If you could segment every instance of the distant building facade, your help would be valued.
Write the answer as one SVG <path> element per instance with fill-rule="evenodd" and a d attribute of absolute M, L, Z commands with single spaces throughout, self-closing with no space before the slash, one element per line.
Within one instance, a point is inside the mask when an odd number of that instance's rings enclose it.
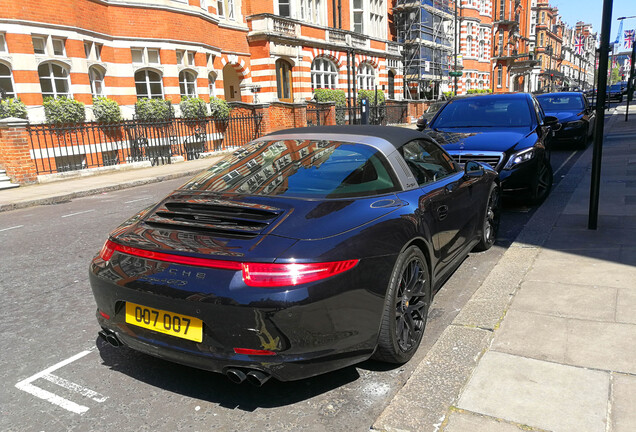
<path fill-rule="evenodd" d="M 392 4 L 387 0 L 344 0 L 335 10 L 332 3 L 324 0 L 108 0 L 74 0 L 67 2 L 47 0 L 11 2 L 0 10 L 0 85 L 4 94 L 20 98 L 28 107 L 30 121 L 44 121 L 42 102 L 47 97 L 69 96 L 85 104 L 90 118 L 93 97 L 105 96 L 118 101 L 126 118 L 133 115 L 135 101 L 143 97 L 167 99 L 176 104 L 184 97 L 200 97 L 208 102 L 212 97 L 245 102 L 300 102 L 310 99 L 317 88 L 342 89 L 351 96 L 359 89 L 380 89 L 390 98 L 402 99 L 402 53 L 392 25 Z"/>

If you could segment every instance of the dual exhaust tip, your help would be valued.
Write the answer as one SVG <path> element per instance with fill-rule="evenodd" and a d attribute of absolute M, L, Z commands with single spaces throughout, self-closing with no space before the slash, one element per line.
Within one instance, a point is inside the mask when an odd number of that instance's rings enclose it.
<path fill-rule="evenodd" d="M 240 384 L 245 381 L 257 387 L 261 387 L 270 379 L 270 375 L 258 370 L 250 370 L 246 372 L 240 369 L 234 368 L 230 368 L 226 370 L 225 374 L 230 380 L 236 384 Z M 114 347 L 120 347 L 123 345 L 115 333 L 108 329 L 104 329 L 98 332 L 99 337 Z"/>
<path fill-rule="evenodd" d="M 115 347 L 120 347 L 123 345 L 122 343 L 118 338 L 115 333 L 110 330 L 106 329 L 102 330 L 98 332 L 99 337 L 111 345 Z"/>
<path fill-rule="evenodd" d="M 257 387 L 261 387 L 270 379 L 270 375 L 258 370 L 251 370 L 246 373 L 242 369 L 230 368 L 225 373 L 230 380 L 236 384 L 240 384 L 246 381 L 251 384 Z"/>

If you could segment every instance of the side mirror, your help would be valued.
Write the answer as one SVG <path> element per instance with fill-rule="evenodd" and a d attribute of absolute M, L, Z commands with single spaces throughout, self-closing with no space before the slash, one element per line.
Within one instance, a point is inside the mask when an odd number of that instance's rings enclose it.
<path fill-rule="evenodd" d="M 420 131 L 424 130 L 428 126 L 428 122 L 426 118 L 419 118 L 417 121 L 417 129 Z"/>
<path fill-rule="evenodd" d="M 474 161 L 467 161 L 464 166 L 464 178 L 475 178 L 483 176 L 485 171 L 482 165 Z"/>
<path fill-rule="evenodd" d="M 544 124 L 552 129 L 552 131 L 557 131 L 561 129 L 561 125 L 559 122 L 558 118 L 554 116 L 545 116 L 544 120 Z"/>

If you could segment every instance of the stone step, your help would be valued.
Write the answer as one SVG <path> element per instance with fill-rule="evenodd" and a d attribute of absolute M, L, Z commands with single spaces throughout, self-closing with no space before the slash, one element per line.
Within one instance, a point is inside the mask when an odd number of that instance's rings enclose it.
<path fill-rule="evenodd" d="M 14 184 L 6 181 L 2 181 L 1 183 L 0 181 L 0 190 L 6 189 L 10 189 L 19 187 L 19 184 Z"/>
<path fill-rule="evenodd" d="M 11 183 L 11 179 L 6 174 L 6 170 L 0 170 L 0 190 L 5 189 L 9 189 L 19 187 L 19 184 L 15 184 Z"/>

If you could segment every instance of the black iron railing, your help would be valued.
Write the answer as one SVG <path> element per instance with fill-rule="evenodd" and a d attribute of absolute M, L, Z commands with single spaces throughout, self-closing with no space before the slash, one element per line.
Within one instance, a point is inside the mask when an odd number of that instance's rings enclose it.
<path fill-rule="evenodd" d="M 31 156 L 35 163 L 38 174 L 52 173 L 115 165 L 134 162 L 148 161 L 153 165 L 170 163 L 175 156 L 181 156 L 188 160 L 197 159 L 204 153 L 240 147 L 250 141 L 262 135 L 262 116 L 233 116 L 227 120 L 210 117 L 195 119 L 172 119 L 164 121 L 148 122 L 132 120 L 112 124 L 86 123 L 67 125 L 42 124 L 28 126 L 31 143 Z"/>

